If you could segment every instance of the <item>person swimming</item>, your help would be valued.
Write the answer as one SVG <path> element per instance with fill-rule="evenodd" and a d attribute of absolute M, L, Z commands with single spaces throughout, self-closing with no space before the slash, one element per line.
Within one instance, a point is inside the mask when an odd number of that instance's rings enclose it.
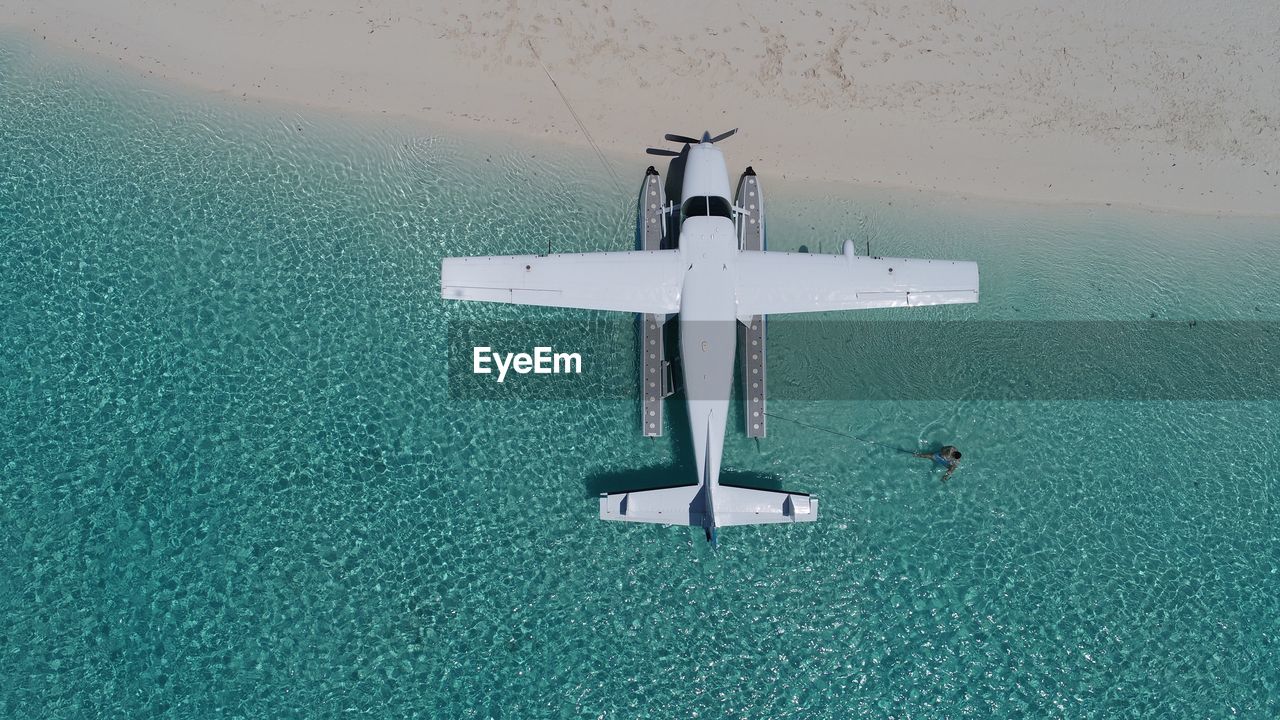
<path fill-rule="evenodd" d="M 945 483 L 958 466 L 959 461 L 961 458 L 961 453 L 953 446 L 947 445 L 933 452 L 916 453 L 914 457 L 931 459 L 934 464 L 946 468 L 946 470 L 940 479 Z"/>

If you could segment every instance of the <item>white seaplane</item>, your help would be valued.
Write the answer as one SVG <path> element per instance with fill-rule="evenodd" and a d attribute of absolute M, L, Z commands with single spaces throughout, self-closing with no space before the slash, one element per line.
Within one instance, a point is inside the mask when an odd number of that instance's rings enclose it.
<path fill-rule="evenodd" d="M 696 484 L 602 494 L 599 501 L 601 519 L 702 527 L 712 543 L 720 526 L 813 521 L 817 516 L 817 498 L 804 493 L 736 487 L 719 483 L 735 356 L 741 340 L 744 414 L 748 436 L 765 436 L 764 318 L 778 314 L 978 302 L 980 277 L 975 262 L 858 256 L 853 243 L 847 240 L 838 256 L 765 250 L 763 196 L 752 168 L 743 173 L 733 202 L 723 153 L 715 144 L 736 133 L 736 129 L 712 137 L 708 132 L 698 139 L 668 133 L 667 140 L 686 144 L 681 152 L 650 148 L 650 153 L 684 160 L 679 204 L 669 204 L 657 170 L 648 168 L 639 206 L 639 248 L 634 251 L 446 258 L 441 267 L 442 298 L 639 313 L 641 317 L 642 430 L 648 437 L 662 434 L 662 400 L 671 394 L 670 363 L 664 354 L 663 325 L 679 315 L 679 353 L 689 422 L 697 468 Z"/>

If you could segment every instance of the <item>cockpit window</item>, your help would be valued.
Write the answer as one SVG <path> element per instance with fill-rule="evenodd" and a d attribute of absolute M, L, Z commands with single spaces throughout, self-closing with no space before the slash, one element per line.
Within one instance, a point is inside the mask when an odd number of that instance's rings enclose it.
<path fill-rule="evenodd" d="M 690 198 L 683 204 L 683 214 L 685 218 L 700 216 L 714 216 L 732 219 L 732 208 L 726 199 L 716 196 L 695 196 Z"/>

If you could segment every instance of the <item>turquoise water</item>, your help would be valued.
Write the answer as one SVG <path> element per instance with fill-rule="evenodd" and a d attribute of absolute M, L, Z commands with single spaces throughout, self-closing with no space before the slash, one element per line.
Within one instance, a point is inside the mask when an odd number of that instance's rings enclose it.
<path fill-rule="evenodd" d="M 0 561 L 0 713 L 7 717 L 988 717 L 993 716 L 1274 717 L 1280 714 L 1280 402 L 784 402 L 775 412 L 910 447 L 951 440 L 966 451 L 966 463 L 946 486 L 919 460 L 776 423 L 760 446 L 731 431 L 725 451 L 729 468 L 770 473 L 822 498 L 822 520 L 809 526 L 730 528 L 714 552 L 694 529 L 600 523 L 592 493 L 600 475 L 679 462 L 682 438 L 641 439 L 633 401 L 468 402 L 450 398 L 443 361 L 449 322 L 597 316 L 486 305 L 446 305 L 438 299 L 439 258 L 455 254 L 620 249 L 632 243 L 631 188 L 614 189 L 592 155 L 183 94 L 42 55 L 11 39 L 0 45 L 0 410 L 0 527 L 7 549 Z M 921 319 L 1280 319 L 1280 222 L 1152 214 L 1127 209 L 1004 205 L 915 193 L 779 184 L 759 167 L 770 196 L 770 246 L 833 250 L 844 236 L 870 240 L 876 253 L 971 258 L 983 264 L 982 304 L 920 310 Z M 629 345 L 603 357 L 618 364 L 635 352 Z M 641 159 L 619 169 L 640 181 Z"/>

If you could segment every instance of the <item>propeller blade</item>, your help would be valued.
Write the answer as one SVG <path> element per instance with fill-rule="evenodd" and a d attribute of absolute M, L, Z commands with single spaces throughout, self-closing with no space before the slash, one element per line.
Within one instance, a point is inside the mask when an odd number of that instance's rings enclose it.
<path fill-rule="evenodd" d="M 646 153 L 653 155 L 671 157 L 676 157 L 680 155 L 680 153 L 675 151 L 659 148 L 647 148 Z"/>
<path fill-rule="evenodd" d="M 731 130 L 711 138 L 710 142 L 714 144 L 719 142 L 730 137 L 738 131 L 738 127 Z"/>
<path fill-rule="evenodd" d="M 668 141 L 692 144 L 697 144 L 701 141 L 697 139 L 680 135 L 668 133 L 669 134 L 664 135 L 664 139 Z"/>

